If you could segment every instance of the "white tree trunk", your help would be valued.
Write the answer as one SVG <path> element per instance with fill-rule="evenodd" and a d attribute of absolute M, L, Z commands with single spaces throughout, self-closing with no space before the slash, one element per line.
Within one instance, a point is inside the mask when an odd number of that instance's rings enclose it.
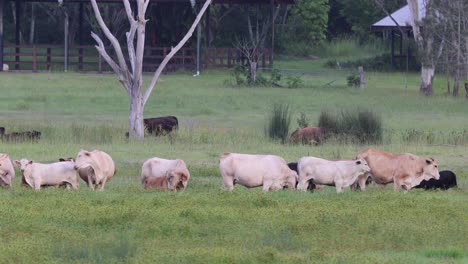
<path fill-rule="evenodd" d="M 256 83 L 257 75 L 257 62 L 255 61 L 251 61 L 250 64 L 250 73 L 251 81 L 254 85 Z"/>
<path fill-rule="evenodd" d="M 144 135 L 144 130 L 143 115 L 144 109 L 143 98 L 141 92 L 138 94 L 133 94 L 130 99 L 131 100 L 130 104 L 129 127 L 129 136 L 132 138 L 142 138 Z"/>
<path fill-rule="evenodd" d="M 434 67 L 422 66 L 421 69 L 421 78 L 420 93 L 423 95 L 432 95 L 433 93 L 433 88 L 432 86 L 434 75 L 435 70 Z"/>

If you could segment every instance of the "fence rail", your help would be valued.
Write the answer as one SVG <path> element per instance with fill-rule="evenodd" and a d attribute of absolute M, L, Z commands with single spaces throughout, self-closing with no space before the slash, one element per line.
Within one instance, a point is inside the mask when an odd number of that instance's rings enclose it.
<path fill-rule="evenodd" d="M 102 57 L 96 50 L 94 46 L 74 46 L 69 48 L 67 56 L 63 46 L 57 45 L 5 45 L 4 50 L 4 63 L 9 65 L 10 70 L 30 70 L 34 71 L 53 70 L 64 70 L 66 65 L 69 70 L 107 72 L 111 71 L 111 69 Z M 202 50 L 201 59 L 202 66 L 205 68 L 220 67 L 232 67 L 236 65 L 246 63 L 246 59 L 236 48 L 206 48 Z M 171 60 L 167 65 L 166 70 L 171 71 L 179 69 L 194 69 L 196 62 L 196 50 L 193 48 L 182 48 Z M 169 47 L 145 47 L 145 51 L 143 63 L 143 70 L 147 72 L 153 72 L 171 50 Z M 259 51 L 259 67 L 272 67 L 273 63 L 273 54 L 271 49 L 263 49 Z M 108 54 L 115 59 L 115 54 Z M 108 49 L 109 52 L 114 50 Z"/>

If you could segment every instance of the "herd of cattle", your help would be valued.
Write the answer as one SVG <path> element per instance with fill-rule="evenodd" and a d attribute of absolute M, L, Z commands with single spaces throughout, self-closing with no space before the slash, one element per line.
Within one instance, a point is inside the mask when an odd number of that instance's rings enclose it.
<path fill-rule="evenodd" d="M 433 189 L 440 188 L 445 190 L 457 186 L 455 173 L 448 171 L 443 171 L 439 173 L 438 166 L 434 159 L 417 156 L 409 153 L 395 154 L 372 148 L 368 148 L 357 155 L 355 159 L 332 161 L 314 157 L 303 157 L 297 162 L 288 163 L 281 157 L 274 155 L 256 155 L 233 153 L 222 153 L 219 160 L 219 167 L 225 189 L 232 190 L 236 184 L 250 188 L 262 186 L 263 191 L 277 190 L 285 188 L 303 190 L 318 190 L 326 186 L 334 186 L 337 192 L 342 192 L 345 187 L 349 187 L 353 190 L 366 190 L 366 185 L 372 182 L 383 186 L 392 183 L 395 191 L 417 188 Z M 70 190 L 79 188 L 78 176 L 92 189 L 103 191 L 106 183 L 115 175 L 116 171 L 113 159 L 105 152 L 98 150 L 91 151 L 81 150 L 75 158 L 62 159 L 58 162 L 45 164 L 26 159 L 14 160 L 15 164 L 20 168 L 22 179 L 22 184 L 38 190 L 46 186 L 63 186 Z M 143 163 L 141 171 L 141 182 L 144 189 L 151 188 L 173 191 L 185 190 L 190 178 L 190 173 L 185 162 L 179 159 L 171 160 L 154 157 L 147 160 Z M 0 186 L 10 187 L 15 176 L 15 170 L 8 154 L 4 153 L 0 155 Z"/>

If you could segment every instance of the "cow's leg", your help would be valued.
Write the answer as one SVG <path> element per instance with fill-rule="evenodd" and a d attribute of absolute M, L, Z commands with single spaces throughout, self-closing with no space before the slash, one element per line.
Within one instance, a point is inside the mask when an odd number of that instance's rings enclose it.
<path fill-rule="evenodd" d="M 40 190 L 41 188 L 41 183 L 40 182 L 36 180 L 36 182 L 35 180 L 33 184 L 34 186 L 35 191 L 36 190 Z"/>
<path fill-rule="evenodd" d="M 105 184 L 107 179 L 107 177 L 104 177 L 103 181 L 99 184 L 99 191 L 103 191 L 104 189 Z"/>
<path fill-rule="evenodd" d="M 343 185 L 342 181 L 335 181 L 335 185 L 337 193 L 339 193 L 343 192 Z"/>
<path fill-rule="evenodd" d="M 366 174 L 358 176 L 358 178 L 356 182 L 359 187 L 361 191 L 366 191 L 366 183 L 368 177 L 370 177 Z M 355 186 L 355 191 L 357 188 L 357 186 Z"/>
<path fill-rule="evenodd" d="M 228 175 L 226 175 L 222 173 L 223 175 L 222 174 L 223 180 L 223 187 L 228 190 L 231 191 L 233 190 L 234 186 L 234 178 Z"/>
<path fill-rule="evenodd" d="M 399 179 L 394 179 L 394 191 L 397 192 L 400 190 L 401 184 L 401 180 Z"/>
<path fill-rule="evenodd" d="M 265 182 L 264 181 L 263 186 L 262 188 L 263 192 L 267 192 L 271 189 L 269 188 L 272 187 L 272 184 L 269 182 Z"/>

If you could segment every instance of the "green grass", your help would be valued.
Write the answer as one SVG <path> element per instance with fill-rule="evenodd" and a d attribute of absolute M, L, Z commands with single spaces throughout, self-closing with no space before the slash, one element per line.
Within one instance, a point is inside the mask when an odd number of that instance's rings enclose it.
<path fill-rule="evenodd" d="M 464 100 L 444 96 L 444 80 L 435 79 L 435 97 L 427 98 L 418 96 L 418 75 L 409 74 L 407 90 L 403 74 L 366 73 L 367 87 L 363 92 L 346 86 L 347 72 L 327 71 L 319 74 L 304 75 L 306 88 L 294 89 L 264 87 L 246 88 L 229 88 L 222 85 L 228 74 L 222 71 L 206 72 L 196 79 L 187 73 L 164 75 L 146 107 L 145 117 L 173 115 L 179 117 L 180 131 L 174 138 L 148 138 L 135 142 L 125 140 L 129 108 L 126 94 L 114 75 L 101 75 L 66 73 L 0 74 L 0 125 L 11 131 L 36 129 L 42 132 L 40 143 L 1 143 L 1 152 L 8 152 L 13 159 L 27 158 L 42 162 L 52 162 L 61 157 L 75 156 L 80 149 L 100 149 L 109 153 L 116 162 L 117 174 L 107 185 L 104 193 L 88 191 L 83 181 L 77 192 L 51 188 L 38 192 L 20 187 L 18 172 L 12 190 L 0 190 L 0 263 L 175 263 L 467 263 L 468 257 L 468 172 L 466 165 L 468 140 L 463 131 L 468 131 L 468 103 Z M 316 124 L 320 111 L 361 107 L 371 109 L 380 115 L 383 121 L 383 143 L 375 147 L 396 152 L 407 152 L 435 157 L 442 169 L 452 169 L 457 175 L 460 188 L 447 191 L 413 190 L 407 193 L 394 193 L 391 188 L 382 189 L 372 186 L 367 193 L 347 191 L 338 195 L 332 187 L 314 194 L 289 191 L 262 193 L 260 189 L 248 190 L 238 185 L 232 193 L 222 190 L 217 158 L 221 152 L 261 153 L 277 154 L 291 162 L 307 155 L 333 159 L 352 157 L 368 145 L 331 142 L 318 146 L 282 145 L 265 137 L 264 130 L 267 118 L 274 103 L 289 103 L 293 112 L 291 131 L 297 127 L 295 121 L 301 111 L 306 113 L 312 126 Z M 185 159 L 192 176 L 186 193 L 167 193 L 142 191 L 139 179 L 141 165 L 144 160 L 153 156 Z M 307 60 L 277 62 L 306 70 L 316 68 Z"/>

